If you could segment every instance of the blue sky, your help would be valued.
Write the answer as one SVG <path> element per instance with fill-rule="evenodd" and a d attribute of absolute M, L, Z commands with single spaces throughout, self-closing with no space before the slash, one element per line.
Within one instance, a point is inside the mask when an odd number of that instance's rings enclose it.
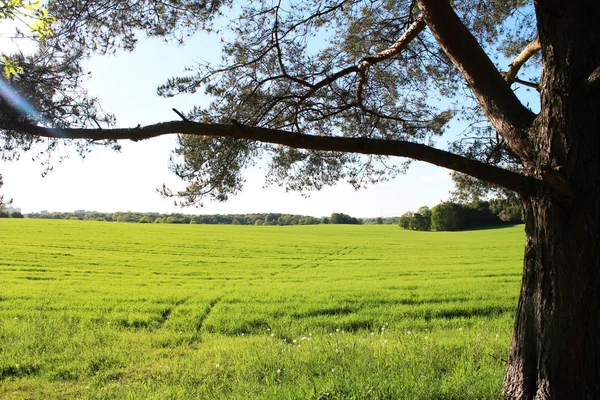
<path fill-rule="evenodd" d="M 287 193 L 279 187 L 264 188 L 264 172 L 258 167 L 247 171 L 244 192 L 224 203 L 204 202 L 204 207 L 182 209 L 173 205 L 173 200 L 162 198 L 156 189 L 164 183 L 173 188 L 182 187 L 183 183 L 167 169 L 169 156 L 176 143 L 174 135 L 136 143 L 128 141 L 122 142 L 122 153 L 100 148 L 95 150 L 83 160 L 73 153 L 62 163 L 55 162 L 53 171 L 42 179 L 42 166 L 25 154 L 18 162 L 0 163 L 0 171 L 4 178 L 3 194 L 14 200 L 13 206 L 21 208 L 23 212 L 50 211 L 72 211 L 78 209 L 101 211 L 181 212 L 193 214 L 275 212 L 323 216 L 336 212 L 342 212 L 358 217 L 396 216 L 424 205 L 431 206 L 448 199 L 453 186 L 447 170 L 419 162 L 413 163 L 407 174 L 398 176 L 395 180 L 357 191 L 345 183 L 314 192 L 307 199 L 296 193 Z M 132 53 L 119 52 L 116 56 L 94 57 L 88 64 L 93 76 L 88 87 L 90 93 L 99 97 L 105 110 L 117 115 L 118 126 L 125 127 L 178 119 L 171 108 L 185 111 L 198 104 L 207 104 L 208 99 L 201 93 L 168 99 L 157 97 L 155 89 L 168 78 L 182 73 L 184 67 L 200 60 L 219 60 L 219 40 L 214 36 L 203 35 L 195 38 L 184 47 L 169 45 L 160 40 L 141 39 L 138 48 Z"/>

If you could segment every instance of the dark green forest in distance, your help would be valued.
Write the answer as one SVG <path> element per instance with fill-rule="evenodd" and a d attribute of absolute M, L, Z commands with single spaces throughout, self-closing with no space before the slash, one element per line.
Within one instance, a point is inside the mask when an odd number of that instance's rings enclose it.
<path fill-rule="evenodd" d="M 72 212 L 49 212 L 29 213 L 24 215 L 17 211 L 0 210 L 0 218 L 66 219 L 73 220 L 88 220 L 112 222 L 185 224 L 242 225 L 269 225 L 274 226 L 332 224 L 397 224 L 403 229 L 423 231 L 451 231 L 473 229 L 490 226 L 522 223 L 522 211 L 520 206 L 505 200 L 491 200 L 466 203 L 443 202 L 430 209 L 426 206 L 421 207 L 415 212 L 408 212 L 399 217 L 356 218 L 343 213 L 333 213 L 327 217 L 317 217 L 293 214 L 271 213 L 194 215 L 178 213 L 165 214 L 153 212 L 146 213 L 138 212 L 116 212 L 112 213 L 80 210 Z"/>

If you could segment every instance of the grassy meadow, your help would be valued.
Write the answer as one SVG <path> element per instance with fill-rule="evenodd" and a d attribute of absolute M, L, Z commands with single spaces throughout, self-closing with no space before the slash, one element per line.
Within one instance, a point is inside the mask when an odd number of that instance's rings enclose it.
<path fill-rule="evenodd" d="M 404 231 L 394 225 L 329 225 L 281 227 L 143 224 L 15 219 L 0 219 L 0 399 L 256 399 L 466 399 L 499 398 L 521 280 L 524 235 L 522 226 L 455 233 Z"/>

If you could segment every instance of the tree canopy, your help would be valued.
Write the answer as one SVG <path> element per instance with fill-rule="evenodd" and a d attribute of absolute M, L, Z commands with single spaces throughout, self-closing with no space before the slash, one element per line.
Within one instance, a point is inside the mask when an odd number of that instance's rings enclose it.
<path fill-rule="evenodd" d="M 506 161 L 512 152 L 487 123 L 482 122 L 482 111 L 468 93 L 463 76 L 427 29 L 422 5 L 405 2 L 315 1 L 250 3 L 190 1 L 90 2 L 70 1 L 48 2 L 45 7 L 55 19 L 52 26 L 53 36 L 35 39 L 41 44 L 36 55 L 10 54 L 3 58 L 21 68 L 6 81 L 31 107 L 4 98 L 0 106 L 6 116 L 0 116 L 2 155 L 6 160 L 42 144 L 44 161 L 61 142 L 43 137 L 85 139 L 71 141 L 82 154 L 98 143 L 118 147 L 113 139 L 128 138 L 136 140 L 166 133 L 181 133 L 175 159 L 171 169 L 189 183 L 185 191 L 173 194 L 165 187 L 164 194 L 178 196 L 187 204 L 198 203 L 205 197 L 223 201 L 243 188 L 243 171 L 260 157 L 268 160 L 267 182 L 281 185 L 289 190 L 307 191 L 345 180 L 357 188 L 391 178 L 408 164 L 390 162 L 386 156 L 397 155 L 424 160 L 524 191 L 529 182 L 511 171 L 519 171 L 519 162 Z M 189 109 L 181 122 L 118 131 L 106 129 L 115 125 L 114 117 L 103 112 L 96 99 L 85 93 L 83 61 L 92 54 L 134 49 L 139 35 L 143 33 L 179 42 L 202 29 L 223 29 L 224 55 L 221 65 L 202 63 L 191 66 L 183 76 L 167 79 L 157 92 L 166 97 L 203 90 L 214 99 L 210 107 Z M 460 18 L 486 49 L 500 48 L 505 58 L 517 55 L 524 44 L 536 39 L 532 7 L 524 2 L 487 2 L 459 1 L 454 6 Z M 456 155 L 426 146 L 443 134 L 452 118 L 467 118 L 473 122 L 463 138 L 453 145 Z M 492 165 L 509 166 L 508 171 L 488 167 Z"/>

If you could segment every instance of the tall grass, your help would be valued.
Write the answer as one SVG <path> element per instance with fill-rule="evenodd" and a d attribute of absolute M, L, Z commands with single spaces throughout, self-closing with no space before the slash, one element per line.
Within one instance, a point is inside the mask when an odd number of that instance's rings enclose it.
<path fill-rule="evenodd" d="M 453 233 L 413 232 L 386 225 L 265 227 L 189 225 L 145 225 L 76 221 L 20 220 L 0 220 L 0 398 L 78 398 L 235 399 L 258 398 L 283 399 L 478 399 L 499 397 L 513 323 L 522 268 L 523 227 Z"/>

